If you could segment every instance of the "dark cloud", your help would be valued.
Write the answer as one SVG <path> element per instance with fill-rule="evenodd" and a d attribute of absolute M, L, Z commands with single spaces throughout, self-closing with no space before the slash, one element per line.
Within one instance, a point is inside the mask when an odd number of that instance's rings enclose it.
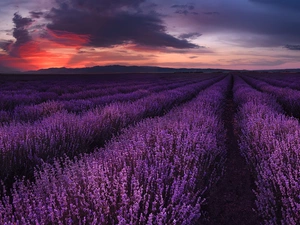
<path fill-rule="evenodd" d="M 14 46 L 20 46 L 30 41 L 31 39 L 31 38 L 27 29 L 29 25 L 31 25 L 33 21 L 31 18 L 24 18 L 17 13 L 15 13 L 13 19 L 13 23 L 15 24 L 15 28 L 13 30 L 13 36 L 16 40 L 16 43 L 15 41 Z"/>
<path fill-rule="evenodd" d="M 103 14 L 103 13 L 110 12 L 115 12 L 121 9 L 127 9 L 125 10 L 132 9 L 137 9 L 142 3 L 146 1 L 147 0 L 56 0 L 56 1 L 60 6 L 63 9 L 75 8 Z"/>
<path fill-rule="evenodd" d="M 209 15 L 219 15 L 221 13 L 217 12 L 213 11 L 214 12 L 205 12 L 202 14 Z"/>
<path fill-rule="evenodd" d="M 284 47 L 287 49 L 296 51 L 300 51 L 300 45 L 285 45 Z"/>
<path fill-rule="evenodd" d="M 203 35 L 197 32 L 192 32 L 190 33 L 185 33 L 180 35 L 179 38 L 182 39 L 194 39 L 199 37 Z"/>
<path fill-rule="evenodd" d="M 7 52 L 9 52 L 14 42 L 12 40 L 6 41 L 8 40 L 0 40 L 0 48 Z"/>
<path fill-rule="evenodd" d="M 13 40 L 5 41 L 7 43 L 2 44 L 0 47 L 4 50 L 8 52 L 9 52 L 9 54 L 14 56 L 18 56 L 19 53 L 18 52 L 19 47 L 31 41 L 31 37 L 28 30 L 28 27 L 32 24 L 33 20 L 30 18 L 25 18 L 20 15 L 17 13 L 15 13 L 13 19 L 12 19 L 15 26 L 13 29 L 13 36 L 16 40 L 15 42 L 11 41 Z"/>
<path fill-rule="evenodd" d="M 52 9 L 50 13 L 46 15 L 46 18 L 52 22 L 46 27 L 54 32 L 67 32 L 80 35 L 89 35 L 90 40 L 88 45 L 98 47 L 108 47 L 131 43 L 139 45 L 158 47 L 170 47 L 182 49 L 187 48 L 197 48 L 198 46 L 187 41 L 178 39 L 168 34 L 162 20 L 159 15 L 154 13 L 150 14 L 141 13 L 138 6 L 145 1 L 139 0 L 120 0 L 116 1 L 104 0 L 70 0 L 60 3 L 60 7 Z"/>
<path fill-rule="evenodd" d="M 177 14 L 188 15 L 189 13 L 189 11 L 187 10 L 176 10 L 175 13 Z"/>
<path fill-rule="evenodd" d="M 175 13 L 177 14 L 181 14 L 186 16 L 187 15 L 191 14 L 196 15 L 198 15 L 198 13 L 192 10 L 196 9 L 195 8 L 195 6 L 190 4 L 178 5 L 177 3 L 176 5 L 172 5 L 171 8 L 175 8 L 176 9 Z"/>
<path fill-rule="evenodd" d="M 31 18 L 24 18 L 20 15 L 17 13 L 15 13 L 13 18 L 13 22 L 15 25 L 15 29 L 22 29 L 27 27 L 33 22 Z"/>
<path fill-rule="evenodd" d="M 15 28 L 13 32 L 13 35 L 15 39 L 16 37 L 16 42 L 13 44 L 16 46 L 21 46 L 21 45 L 26 43 L 30 41 L 31 39 L 30 35 L 29 34 L 28 30 L 24 29 L 17 29 Z"/>
<path fill-rule="evenodd" d="M 198 58 L 198 56 L 191 56 L 188 58 L 193 59 Z"/>
<path fill-rule="evenodd" d="M 189 4 L 184 4 L 186 5 L 172 5 L 171 8 L 182 9 L 190 10 L 194 10 L 196 8 L 194 6 Z"/>
<path fill-rule="evenodd" d="M 256 3 L 269 4 L 269 5 L 278 7 L 282 9 L 283 8 L 287 8 L 295 10 L 300 10 L 300 1 L 298 0 L 249 0 Z"/>
<path fill-rule="evenodd" d="M 37 12 L 31 11 L 33 12 L 30 12 L 31 17 L 37 19 L 43 16 L 43 12 Z"/>
<path fill-rule="evenodd" d="M 9 55 L 17 57 L 19 56 L 19 48 L 32 40 L 32 39 L 29 33 L 28 29 L 33 22 L 34 21 L 30 18 L 23 17 L 17 13 L 15 13 L 13 18 L 12 20 L 15 26 L 12 31 L 12 36 L 16 39 L 15 41 L 11 40 L 0 41 L 0 48 L 9 53 Z"/>
<path fill-rule="evenodd" d="M 176 10 L 175 13 L 178 14 L 185 15 L 186 16 L 190 14 L 194 15 L 198 15 L 198 13 L 196 12 L 191 12 L 187 10 Z"/>
<path fill-rule="evenodd" d="M 132 50 L 136 51 L 149 52 L 169 53 L 184 54 L 190 53 L 195 54 L 202 54 L 213 53 L 213 51 L 209 49 L 204 46 L 198 46 L 198 48 L 196 49 L 183 49 L 169 48 L 165 48 L 149 46 L 133 45 L 128 45 L 130 46 L 126 46 L 126 48 Z"/>
<path fill-rule="evenodd" d="M 154 8 L 158 7 L 158 4 L 154 3 L 150 3 L 147 7 Z"/>
<path fill-rule="evenodd" d="M 205 35 L 228 34 L 223 38 L 224 42 L 234 45 L 237 45 L 243 47 L 281 47 L 288 43 L 300 43 L 300 23 L 299 15 L 297 12 L 293 12 L 285 8 L 279 10 L 266 3 L 263 8 L 260 4 L 250 4 L 248 2 L 243 9 L 241 6 L 226 6 L 222 5 L 212 8 L 211 12 L 221 12 L 216 16 L 208 16 L 202 13 L 196 17 L 191 16 L 186 18 L 186 25 L 189 29 L 193 29 L 197 30 L 201 29 L 201 33 Z"/>

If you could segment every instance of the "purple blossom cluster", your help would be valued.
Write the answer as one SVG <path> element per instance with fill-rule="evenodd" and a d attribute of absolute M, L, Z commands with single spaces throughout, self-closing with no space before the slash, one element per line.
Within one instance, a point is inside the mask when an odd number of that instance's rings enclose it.
<path fill-rule="evenodd" d="M 33 172 L 33 168 L 39 165 L 43 162 L 52 162 L 55 157 L 59 157 L 65 155 L 73 157 L 81 153 L 91 152 L 97 146 L 101 146 L 114 135 L 118 133 L 121 129 L 138 122 L 145 118 L 163 115 L 172 108 L 191 99 L 202 90 L 224 78 L 222 76 L 201 81 L 173 89 L 155 93 L 132 102 L 118 102 L 110 104 L 104 107 L 97 107 L 80 115 L 77 115 L 64 111 L 56 113 L 32 124 L 20 123 L 11 124 L 0 127 L 0 178 L 7 181 L 17 174 L 19 176 L 24 175 L 30 176 Z"/>
<path fill-rule="evenodd" d="M 43 86 L 38 88 L 38 90 L 32 89 L 27 89 L 24 87 L 19 90 L 14 91 L 12 90 L 0 90 L 0 97 L 1 101 L 0 109 L 9 111 L 14 109 L 17 106 L 31 105 L 35 105 L 47 101 L 61 101 L 75 99 L 85 99 L 95 97 L 99 97 L 107 95 L 112 95 L 118 93 L 129 93 L 140 89 L 152 87 L 153 84 L 147 83 L 138 84 L 130 82 L 125 84 L 106 85 L 102 84 L 97 85 L 93 84 L 87 85 L 86 84 L 85 89 L 74 84 L 69 86 L 61 85 L 54 83 L 52 84 L 53 86 L 48 87 L 49 84 Z M 38 91 L 42 89 L 44 91 Z"/>
<path fill-rule="evenodd" d="M 296 80 L 295 77 L 293 77 L 286 75 L 280 74 L 280 76 L 278 75 L 266 76 L 268 75 L 252 75 L 251 77 L 267 82 L 269 84 L 283 88 L 287 87 L 293 89 L 300 90 L 300 85 L 298 76 Z M 283 78 L 284 76 L 284 80 Z"/>
<path fill-rule="evenodd" d="M 239 111 L 237 115 L 237 119 L 239 126 L 239 143 L 241 151 L 244 156 L 256 175 L 255 182 L 256 186 L 255 190 L 257 211 L 263 220 L 263 224 L 274 225 L 295 225 L 299 224 L 300 218 L 300 147 L 300 132 L 299 121 L 294 118 L 286 116 L 280 105 L 276 102 L 276 98 L 272 95 L 260 92 L 249 86 L 245 81 L 236 76 L 234 87 L 235 102 L 239 105 Z M 264 89 L 270 87 L 257 80 L 247 78 L 246 80 L 254 86 Z"/>
<path fill-rule="evenodd" d="M 58 112 L 66 111 L 78 114 L 82 113 L 94 108 L 107 105 L 107 104 L 120 101 L 134 101 L 151 94 L 151 93 L 174 89 L 183 86 L 197 82 L 200 79 L 194 79 L 192 80 L 172 82 L 172 80 L 160 82 L 155 85 L 147 82 L 140 84 L 129 82 L 122 86 L 107 87 L 103 89 L 94 84 L 86 87 L 87 90 L 74 93 L 75 92 L 68 92 L 57 97 L 55 101 L 51 96 L 48 96 L 48 101 L 44 101 L 41 103 L 32 103 L 35 101 L 39 102 L 38 95 L 35 94 L 30 104 L 25 104 L 29 102 L 23 99 L 28 97 L 25 91 L 22 95 L 24 98 L 14 100 L 22 93 L 15 97 L 12 91 L 6 101 L 11 103 L 13 106 L 3 108 L 9 109 L 13 108 L 13 110 L 0 110 L 0 124 L 6 124 L 18 122 L 33 122 L 44 118 Z M 79 90 L 75 86 L 71 86 L 74 88 L 68 88 L 69 91 Z"/>
<path fill-rule="evenodd" d="M 4 82 L 0 87 L 0 110 L 11 111 L 17 106 L 24 105 L 32 105 L 42 103 L 46 101 L 79 99 L 85 99 L 94 97 L 98 97 L 120 93 L 128 93 L 142 89 L 152 88 L 157 82 L 147 79 L 138 82 L 129 80 L 121 82 L 100 82 L 96 80 L 96 84 L 89 81 L 80 80 L 68 81 L 63 81 L 54 80 L 50 80 L 49 82 L 33 81 L 28 81 Z M 159 81 L 159 85 L 169 85 L 177 82 L 192 82 L 188 79 L 183 78 L 179 79 L 168 79 Z"/>
<path fill-rule="evenodd" d="M 288 83 L 293 85 L 293 83 L 299 83 L 299 73 L 282 73 L 278 72 L 276 73 L 272 73 L 268 74 L 264 73 L 262 75 L 256 76 L 254 77 L 266 77 L 266 78 L 274 80 Z"/>
<path fill-rule="evenodd" d="M 277 87 L 267 83 L 267 82 L 257 79 L 252 78 L 244 75 L 243 79 L 255 88 L 261 91 L 271 94 L 275 96 L 277 100 L 282 106 L 288 114 L 298 118 L 300 118 L 300 91 L 287 87 Z"/>
<path fill-rule="evenodd" d="M 222 172 L 226 153 L 225 144 L 225 131 L 221 119 L 225 99 L 229 86 L 230 77 L 223 79 L 218 78 L 168 91 L 164 94 L 154 95 L 147 100 L 143 99 L 134 104 L 128 105 L 130 111 L 122 110 L 120 105 L 110 107 L 112 113 L 108 114 L 106 118 L 111 123 L 110 117 L 118 115 L 119 123 L 124 124 L 123 118 L 130 118 L 130 113 L 142 108 L 145 110 L 135 114 L 135 117 L 154 110 L 155 114 L 162 109 L 179 103 L 188 100 L 202 89 L 212 85 L 191 101 L 173 109 L 164 116 L 145 119 L 134 126 L 123 130 L 121 135 L 107 144 L 105 148 L 98 149 L 93 153 L 82 157 L 73 161 L 66 158 L 62 160 L 55 160 L 53 164 L 43 164 L 42 169 L 35 173 L 35 183 L 22 180 L 15 183 L 10 195 L 4 195 L 0 202 L 0 223 L 5 225 L 14 224 L 147 224 L 194 224 L 202 216 L 205 192 L 215 183 Z M 93 119 L 89 123 L 89 127 L 97 125 Z M 93 111 L 88 118 L 94 118 Z M 56 130 L 51 134 L 59 134 Z"/>
<path fill-rule="evenodd" d="M 135 101 L 136 100 L 151 94 L 148 90 L 138 90 L 128 93 L 119 93 L 111 95 L 108 95 L 86 99 L 59 100 L 53 101 L 47 101 L 39 104 L 29 105 L 25 105 L 17 106 L 14 110 L 9 112 L 5 111 L 0 111 L 3 113 L 2 120 L 2 124 L 7 124 L 19 122 L 26 122 L 32 123 L 41 120 L 54 114 L 60 112 L 66 111 L 70 113 L 81 114 L 86 112 L 89 110 L 110 104 L 110 103 L 119 102 Z"/>

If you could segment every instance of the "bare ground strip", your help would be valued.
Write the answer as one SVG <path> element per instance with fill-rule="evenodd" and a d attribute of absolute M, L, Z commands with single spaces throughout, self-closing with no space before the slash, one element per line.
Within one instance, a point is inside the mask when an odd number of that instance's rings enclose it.
<path fill-rule="evenodd" d="M 207 204 L 208 202 L 207 208 L 209 220 L 203 224 L 216 225 L 254 225 L 259 224 L 259 218 L 253 210 L 255 207 L 255 196 L 252 190 L 255 186 L 253 177 L 247 165 L 245 160 L 241 155 L 239 149 L 234 116 L 236 109 L 234 104 L 232 91 L 230 91 L 227 96 L 224 114 L 224 123 L 227 129 L 227 160 L 225 164 L 225 171 L 216 186 L 212 188 L 208 195 Z"/>

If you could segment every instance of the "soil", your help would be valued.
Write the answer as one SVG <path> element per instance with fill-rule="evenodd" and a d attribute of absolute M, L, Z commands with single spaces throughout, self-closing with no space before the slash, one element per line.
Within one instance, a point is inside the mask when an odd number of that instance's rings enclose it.
<path fill-rule="evenodd" d="M 203 223 L 209 225 L 254 225 L 259 224 L 259 218 L 254 211 L 255 205 L 255 196 L 252 190 L 255 188 L 253 177 L 247 165 L 245 159 L 240 155 L 234 116 L 236 109 L 233 99 L 233 94 L 231 90 L 228 94 L 225 107 L 224 118 L 224 122 L 227 129 L 227 160 L 225 164 L 225 170 L 223 175 L 215 186 L 211 190 L 208 194 L 207 205 L 208 222 Z"/>

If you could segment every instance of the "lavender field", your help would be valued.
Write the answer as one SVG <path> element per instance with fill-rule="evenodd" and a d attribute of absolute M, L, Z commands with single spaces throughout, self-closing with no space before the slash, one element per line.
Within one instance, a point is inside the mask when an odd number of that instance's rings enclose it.
<path fill-rule="evenodd" d="M 247 72 L 241 73 L 220 73 L 129 74 L 107 76 L 95 75 L 65 75 L 57 76 L 38 75 L 0 76 L 0 224 L 6 225 L 19 224 L 91 224 L 98 225 L 153 224 L 164 225 L 199 224 L 300 225 L 300 84 L 299 74 L 291 74 Z"/>

